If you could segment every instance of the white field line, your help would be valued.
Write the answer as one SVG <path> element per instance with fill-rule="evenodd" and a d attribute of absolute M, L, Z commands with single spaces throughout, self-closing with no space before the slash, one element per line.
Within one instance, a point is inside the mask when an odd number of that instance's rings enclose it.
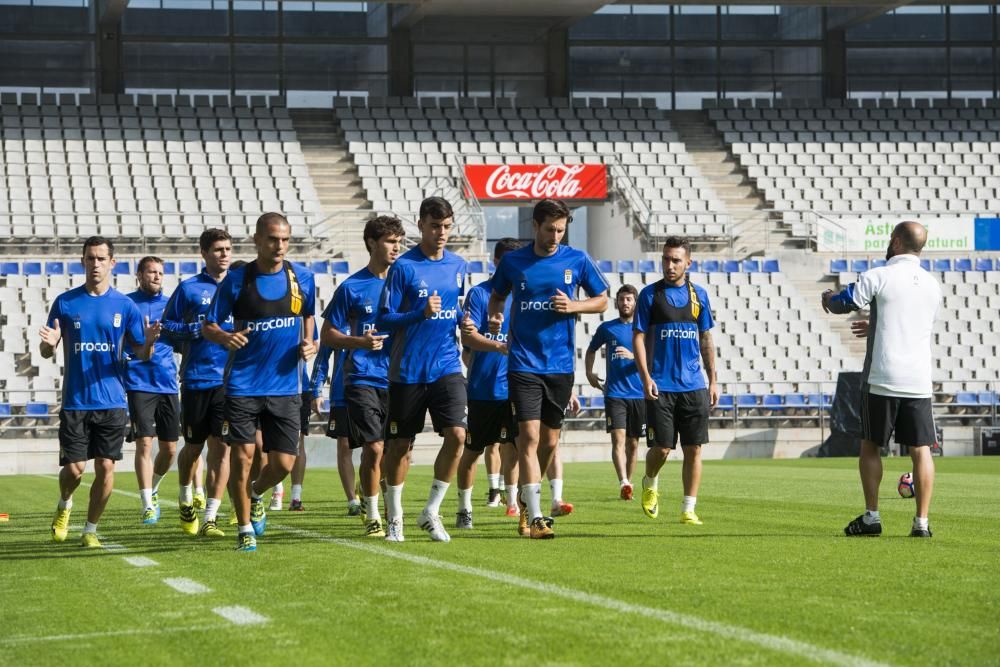
<path fill-rule="evenodd" d="M 266 623 L 269 619 L 245 607 L 237 606 L 228 606 L 226 607 L 218 607 L 211 609 L 214 613 L 236 625 L 250 625 Z"/>
<path fill-rule="evenodd" d="M 159 563 L 149 558 L 142 556 L 132 556 L 130 557 L 124 557 L 124 561 L 133 566 L 138 568 L 159 566 Z"/>
<path fill-rule="evenodd" d="M 54 641 L 74 641 L 126 636 L 157 635 L 171 633 L 201 631 L 214 631 L 228 627 L 221 625 L 207 625 L 203 623 L 194 626 L 180 627 L 161 627 L 141 629 L 129 629 L 101 632 L 73 634 L 8 637 L 0 638 L 0 646 L 30 643 L 38 643 Z"/>
<path fill-rule="evenodd" d="M 186 594 L 201 594 L 211 592 L 211 589 L 200 583 L 187 578 L 180 577 L 178 578 L 164 578 L 163 582 L 171 588 L 178 592 Z"/>
<path fill-rule="evenodd" d="M 754 645 L 776 652 L 807 659 L 811 661 L 845 667 L 886 667 L 886 664 L 781 636 L 769 634 L 673 611 L 639 605 L 550 583 L 541 582 L 505 573 L 415 555 L 376 545 L 332 537 L 304 529 L 272 524 L 275 529 L 319 541 L 411 563 L 417 565 L 480 578 L 618 612 L 636 615 L 663 623 Z"/>

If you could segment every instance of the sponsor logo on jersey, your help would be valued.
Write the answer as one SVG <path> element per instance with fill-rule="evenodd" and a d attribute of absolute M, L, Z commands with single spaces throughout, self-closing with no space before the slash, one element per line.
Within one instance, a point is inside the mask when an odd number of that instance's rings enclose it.
<path fill-rule="evenodd" d="M 453 308 L 439 311 L 433 314 L 429 319 L 436 320 L 453 320 L 457 319 L 457 309 Z"/>
<path fill-rule="evenodd" d="M 698 337 L 698 333 L 696 330 L 688 329 L 679 329 L 665 328 L 660 330 L 660 339 L 663 340 L 672 338 L 681 339 L 694 339 Z"/>
<path fill-rule="evenodd" d="M 82 352 L 107 352 L 114 353 L 116 349 L 115 343 L 78 342 L 74 344 L 74 353 L 79 354 Z"/>
<path fill-rule="evenodd" d="M 520 309 L 522 312 L 527 311 L 554 311 L 554 303 L 548 300 L 543 301 L 527 300 L 520 303 Z"/>
<path fill-rule="evenodd" d="M 296 325 L 298 318 L 294 317 L 286 317 L 282 318 L 270 318 L 265 320 L 251 321 L 247 325 L 251 332 L 264 332 L 292 327 Z"/>
<path fill-rule="evenodd" d="M 490 340 L 494 340 L 498 342 L 504 343 L 508 342 L 508 334 L 502 333 L 494 334 L 486 330 L 481 334 L 486 338 Z"/>

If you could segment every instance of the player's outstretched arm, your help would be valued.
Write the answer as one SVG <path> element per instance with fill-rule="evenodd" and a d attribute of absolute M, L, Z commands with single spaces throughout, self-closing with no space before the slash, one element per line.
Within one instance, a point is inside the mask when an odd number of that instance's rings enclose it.
<path fill-rule="evenodd" d="M 714 341 L 710 330 L 701 331 L 699 338 L 700 350 L 703 364 L 709 383 L 709 390 L 710 406 L 715 407 L 719 400 L 719 391 L 717 383 L 715 350 Z"/>

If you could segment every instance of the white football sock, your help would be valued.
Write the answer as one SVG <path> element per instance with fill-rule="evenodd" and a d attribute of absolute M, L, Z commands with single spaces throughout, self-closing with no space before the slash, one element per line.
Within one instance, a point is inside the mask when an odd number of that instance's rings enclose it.
<path fill-rule="evenodd" d="M 191 505 L 193 502 L 193 494 L 192 485 L 181 485 L 180 490 L 180 503 L 183 505 Z"/>
<path fill-rule="evenodd" d="M 508 508 L 517 508 L 517 497 L 518 489 L 517 485 L 512 484 L 506 485 L 507 505 Z"/>
<path fill-rule="evenodd" d="M 204 487 L 199 486 L 195 486 L 195 495 L 206 496 Z"/>
<path fill-rule="evenodd" d="M 562 500 L 563 486 L 563 479 L 551 479 L 550 484 L 552 502 L 553 506 Z"/>
<path fill-rule="evenodd" d="M 459 502 L 458 507 L 459 511 L 465 511 L 472 512 L 472 486 L 468 489 L 458 489 L 458 496 Z"/>
<path fill-rule="evenodd" d="M 64 500 L 61 497 L 57 506 L 58 509 L 63 510 L 71 509 L 73 505 L 72 496 L 68 499 Z"/>
<path fill-rule="evenodd" d="M 651 478 L 644 476 L 643 479 L 643 487 L 655 490 L 658 490 L 658 476 Z"/>
<path fill-rule="evenodd" d="M 431 491 L 427 502 L 424 508 L 426 512 L 432 516 L 438 516 L 440 513 L 440 507 L 445 497 L 450 484 L 439 480 L 435 479 L 431 486 Z"/>
<path fill-rule="evenodd" d="M 630 480 L 626 478 L 624 478 L 620 480 L 620 486 L 622 487 L 627 486 L 631 486 L 632 485 Z"/>
<path fill-rule="evenodd" d="M 218 511 L 221 504 L 221 499 L 211 498 L 206 499 L 206 505 L 204 519 L 207 522 L 216 520 Z"/>
<path fill-rule="evenodd" d="M 365 498 L 367 505 L 367 519 L 370 520 L 381 519 L 378 502 L 379 496 L 377 495 Z"/>
<path fill-rule="evenodd" d="M 682 507 L 682 512 L 694 512 L 697 500 L 695 496 L 683 496 Z"/>
<path fill-rule="evenodd" d="M 489 488 L 492 489 L 497 489 L 501 488 L 501 474 L 488 474 Z"/>
<path fill-rule="evenodd" d="M 527 505 L 527 515 L 530 522 L 537 518 L 543 516 L 540 508 L 541 504 L 540 495 L 541 483 L 529 484 L 521 485 L 521 500 Z"/>
<path fill-rule="evenodd" d="M 863 521 L 866 525 L 870 525 L 880 523 L 880 514 L 878 510 L 872 511 L 867 509 L 863 516 Z"/>
<path fill-rule="evenodd" d="M 278 482 L 273 488 L 273 494 L 279 495 L 283 495 L 284 491 L 283 484 L 283 482 Z"/>
<path fill-rule="evenodd" d="M 88 521 L 85 525 L 83 532 L 85 534 L 89 533 L 96 534 L 97 530 L 97 523 L 92 523 Z"/>
<path fill-rule="evenodd" d="M 153 509 L 152 497 L 153 493 L 153 489 L 140 489 L 140 499 L 142 506 L 144 510 Z"/>
<path fill-rule="evenodd" d="M 929 530 L 929 519 L 926 517 L 914 517 L 913 524 L 913 529 L 918 530 Z"/>
<path fill-rule="evenodd" d="M 244 534 L 248 533 L 250 534 L 254 534 L 254 530 L 251 524 L 244 525 L 240 525 L 238 529 L 239 534 Z"/>
<path fill-rule="evenodd" d="M 385 494 L 386 500 L 386 508 L 389 520 L 402 520 L 403 514 L 401 499 L 404 483 L 397 486 L 387 485 Z"/>
<path fill-rule="evenodd" d="M 299 484 L 292 484 L 291 491 L 291 501 L 301 501 L 302 495 L 302 489 L 303 485 Z"/>

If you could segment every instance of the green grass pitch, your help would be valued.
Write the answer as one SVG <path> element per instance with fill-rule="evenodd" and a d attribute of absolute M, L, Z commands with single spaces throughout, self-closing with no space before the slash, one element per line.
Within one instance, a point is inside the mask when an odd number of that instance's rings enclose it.
<path fill-rule="evenodd" d="M 64 544 L 51 543 L 48 529 L 57 496 L 56 480 L 37 476 L 4 477 L 0 483 L 0 510 L 12 516 L 0 529 L 0 665 L 122 664 L 469 665 L 799 665 L 805 664 L 1000 665 L 1000 459 L 939 459 L 931 541 L 907 538 L 914 502 L 897 497 L 896 478 L 908 469 L 908 459 L 887 459 L 882 495 L 883 537 L 846 539 L 841 529 L 863 506 L 854 460 L 706 461 L 698 508 L 704 527 L 680 525 L 680 466 L 672 461 L 661 474 L 661 518 L 648 521 L 636 501 L 621 502 L 610 463 L 567 464 L 565 497 L 577 510 L 556 522 L 557 539 L 538 543 L 516 536 L 516 521 L 485 505 L 485 477 L 481 466 L 475 494 L 475 531 L 452 531 L 451 544 L 432 543 L 414 524 L 430 483 L 430 468 L 414 467 L 405 490 L 406 544 L 363 539 L 359 520 L 347 517 L 335 470 L 309 470 L 305 487 L 306 513 L 273 512 L 256 554 L 235 554 L 231 536 L 215 541 L 185 537 L 176 525 L 176 475 L 170 474 L 161 487 L 162 520 L 156 527 L 141 526 L 133 472 L 119 468 L 115 493 L 99 530 L 105 543 L 123 547 L 92 552 L 78 548 L 88 489 L 76 493 L 71 536 Z M 201 592 L 181 593 L 163 582 L 181 577 L 202 585 Z M 453 488 L 443 509 L 447 528 L 453 526 L 456 497 Z M 212 610 L 234 607 L 246 610 L 232 621 Z"/>

